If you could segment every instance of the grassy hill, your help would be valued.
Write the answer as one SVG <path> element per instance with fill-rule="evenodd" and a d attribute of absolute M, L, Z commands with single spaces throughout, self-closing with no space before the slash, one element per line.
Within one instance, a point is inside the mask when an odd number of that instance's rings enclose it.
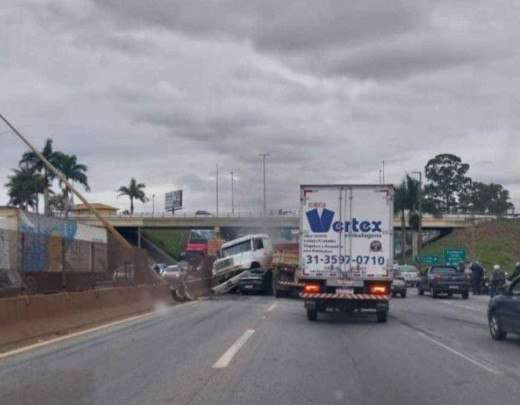
<path fill-rule="evenodd" d="M 471 260 L 479 260 L 488 272 L 491 271 L 494 264 L 500 264 L 504 271 L 512 272 L 515 262 L 520 261 L 520 220 L 504 220 L 483 224 L 470 228 L 457 230 L 445 237 L 423 248 L 421 255 L 435 255 L 444 258 L 444 249 L 449 248 L 465 248 L 467 257 Z"/>
<path fill-rule="evenodd" d="M 143 232 L 144 236 L 168 254 L 177 260 L 180 260 L 180 253 L 183 251 L 184 247 L 188 240 L 190 232 L 189 230 L 153 229 L 148 229 Z"/>

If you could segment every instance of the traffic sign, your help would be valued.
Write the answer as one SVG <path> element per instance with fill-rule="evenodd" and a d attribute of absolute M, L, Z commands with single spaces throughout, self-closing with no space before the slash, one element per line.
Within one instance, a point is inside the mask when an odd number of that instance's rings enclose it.
<path fill-rule="evenodd" d="M 437 256 L 417 256 L 416 259 L 417 263 L 432 266 L 430 265 L 434 265 L 438 263 L 439 259 Z"/>
<path fill-rule="evenodd" d="M 444 254 L 445 264 L 448 265 L 457 265 L 462 262 L 466 261 L 466 253 L 464 249 L 445 249 Z"/>

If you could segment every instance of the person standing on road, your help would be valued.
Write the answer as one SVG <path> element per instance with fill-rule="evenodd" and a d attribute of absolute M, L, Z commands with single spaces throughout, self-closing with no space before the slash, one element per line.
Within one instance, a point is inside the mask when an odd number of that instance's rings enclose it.
<path fill-rule="evenodd" d="M 515 265 L 515 269 L 511 276 L 509 278 L 510 281 L 512 281 L 518 277 L 520 276 L 520 262 L 517 262 Z"/>
<path fill-rule="evenodd" d="M 482 282 L 484 274 L 484 270 L 482 266 L 480 264 L 478 260 L 471 266 L 472 276 L 472 280 L 473 294 L 475 295 L 479 295 L 481 294 L 482 286 Z"/>
<path fill-rule="evenodd" d="M 490 289 L 490 296 L 493 297 L 497 294 L 497 291 L 505 285 L 505 282 L 506 278 L 505 274 L 501 269 L 501 268 L 497 263 L 494 267 L 494 268 L 493 272 L 491 276 Z"/>

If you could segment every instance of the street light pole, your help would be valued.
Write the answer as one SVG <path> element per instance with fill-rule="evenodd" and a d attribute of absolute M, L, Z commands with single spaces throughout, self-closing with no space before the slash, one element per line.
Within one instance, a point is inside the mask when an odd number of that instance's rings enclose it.
<path fill-rule="evenodd" d="M 153 207 L 152 208 L 152 217 L 156 216 L 155 215 L 155 199 L 156 195 L 154 194 L 152 194 Z"/>
<path fill-rule="evenodd" d="M 216 215 L 218 218 L 219 214 L 219 168 L 217 163 L 216 168 Z"/>
<path fill-rule="evenodd" d="M 63 184 L 77 196 L 80 200 L 95 216 L 114 237 L 120 243 L 126 248 L 130 248 L 132 247 L 128 241 L 116 230 L 114 226 L 104 218 L 75 187 L 66 178 L 61 171 L 60 171 L 43 156 L 11 123 L 0 113 L 0 118 L 21 141 L 40 159 L 47 169 L 60 179 Z"/>
<path fill-rule="evenodd" d="M 230 172 L 231 178 L 231 202 L 232 212 L 232 216 L 234 216 L 234 172 L 232 171 Z"/>
<path fill-rule="evenodd" d="M 262 157 L 263 171 L 263 215 L 265 218 L 266 214 L 267 207 L 266 200 L 266 158 L 271 155 L 267 153 L 262 153 L 258 156 Z"/>

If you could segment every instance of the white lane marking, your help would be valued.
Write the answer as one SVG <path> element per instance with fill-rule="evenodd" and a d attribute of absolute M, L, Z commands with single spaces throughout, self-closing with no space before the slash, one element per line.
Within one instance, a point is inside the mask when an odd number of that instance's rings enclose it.
<path fill-rule="evenodd" d="M 50 345 L 98 331 L 134 321 L 147 318 L 157 314 L 157 311 L 152 311 L 147 313 L 131 317 L 105 324 L 92 328 L 69 334 L 56 338 L 51 339 L 41 342 L 2 353 L 0 353 L 0 360 L 9 357 L 24 353 L 33 350 Z M 171 308 L 172 309 L 185 307 L 200 301 L 193 301 L 188 303 Z"/>
<path fill-rule="evenodd" d="M 254 334 L 255 330 L 249 329 L 238 339 L 233 344 L 218 360 L 212 367 L 218 369 L 225 368 L 229 365 L 233 358 L 244 345 L 251 337 Z"/>
<path fill-rule="evenodd" d="M 274 302 L 267 310 L 267 312 L 271 312 L 276 308 L 277 304 L 277 302 Z"/>
<path fill-rule="evenodd" d="M 96 327 L 78 332 L 72 333 L 61 337 L 55 338 L 27 346 L 7 352 L 0 354 L 0 359 L 16 355 L 42 347 L 77 337 L 90 333 L 122 324 L 128 322 L 149 317 L 155 313 L 153 312 L 148 313 L 128 318 L 118 321 Z"/>
<path fill-rule="evenodd" d="M 454 354 L 487 371 L 490 373 L 501 376 L 502 372 L 486 365 L 450 347 L 435 339 L 434 339 L 422 332 L 417 331 L 417 334 L 425 339 L 438 346 L 448 351 L 453 354 Z"/>

